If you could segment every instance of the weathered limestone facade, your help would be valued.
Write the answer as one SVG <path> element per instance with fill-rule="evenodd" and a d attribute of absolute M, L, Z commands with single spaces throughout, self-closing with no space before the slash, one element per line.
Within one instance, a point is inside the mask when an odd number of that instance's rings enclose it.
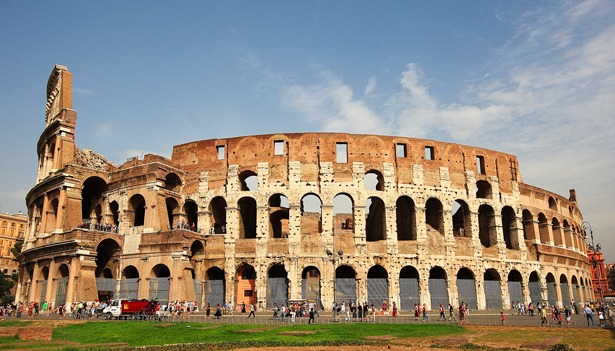
<path fill-rule="evenodd" d="M 582 235 L 582 218 L 573 189 L 568 198 L 523 183 L 516 156 L 468 146 L 402 137 L 332 133 L 275 134 L 200 141 L 174 146 L 172 160 L 150 154 L 117 167 L 90 150 L 80 150 L 74 143 L 76 113 L 72 108 L 71 75 L 64 66 L 56 66 L 48 82 L 47 125 L 38 143 L 39 167 L 37 183 L 27 196 L 29 226 L 21 259 L 18 299 L 60 303 L 116 296 L 206 302 L 253 302 L 263 307 L 293 299 L 316 299 L 328 310 L 334 299 L 364 301 L 379 307 L 384 298 L 406 310 L 419 302 L 437 309 L 439 304 L 469 301 L 478 308 L 509 308 L 511 301 L 543 302 L 561 305 L 591 300 L 590 268 Z"/>

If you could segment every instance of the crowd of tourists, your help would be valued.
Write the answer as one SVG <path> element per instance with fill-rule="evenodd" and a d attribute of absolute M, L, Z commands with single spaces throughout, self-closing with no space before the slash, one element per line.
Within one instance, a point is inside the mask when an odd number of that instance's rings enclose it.
<path fill-rule="evenodd" d="M 96 230 L 97 231 L 110 232 L 117 233 L 118 231 L 118 226 L 115 224 L 112 225 L 107 223 L 102 224 L 98 223 L 88 222 L 82 222 L 79 228 L 82 229 Z"/>

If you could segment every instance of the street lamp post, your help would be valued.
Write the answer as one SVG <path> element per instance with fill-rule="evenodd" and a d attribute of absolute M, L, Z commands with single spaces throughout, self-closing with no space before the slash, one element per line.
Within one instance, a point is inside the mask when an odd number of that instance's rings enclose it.
<path fill-rule="evenodd" d="M 589 229 L 589 236 L 591 239 L 591 245 L 588 246 L 593 252 L 594 263 L 593 265 L 598 274 L 598 289 L 600 293 L 601 300 L 601 304 L 604 305 L 604 299 L 603 294 L 601 273 L 597 263 L 597 257 L 596 252 L 600 252 L 601 246 L 599 243 L 595 245 L 593 235 L 593 231 L 589 222 L 585 221 L 582 224 L 584 231 L 584 235 L 586 240 L 588 237 L 587 233 Z"/>

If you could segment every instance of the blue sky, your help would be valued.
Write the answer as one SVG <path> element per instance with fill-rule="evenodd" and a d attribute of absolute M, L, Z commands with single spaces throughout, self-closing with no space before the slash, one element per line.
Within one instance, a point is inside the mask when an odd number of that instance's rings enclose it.
<path fill-rule="evenodd" d="M 46 80 L 55 64 L 65 65 L 74 75 L 74 107 L 78 112 L 76 142 L 80 148 L 90 148 L 119 165 L 132 156 L 152 153 L 170 156 L 174 145 L 196 140 L 265 133 L 322 131 L 402 135 L 478 146 L 517 155 L 524 182 L 567 196 L 569 189 L 576 188 L 579 205 L 610 261 L 615 260 L 615 240 L 610 242 L 615 191 L 612 174 L 615 169 L 615 1 L 424 1 L 372 2 L 354 1 L 222 1 L 211 2 L 155 1 L 92 2 L 88 1 L 0 1 L 0 168 L 4 177 L 0 185 L 0 212 L 26 211 L 24 197 L 35 181 L 37 157 L 35 145 L 44 126 Z"/>

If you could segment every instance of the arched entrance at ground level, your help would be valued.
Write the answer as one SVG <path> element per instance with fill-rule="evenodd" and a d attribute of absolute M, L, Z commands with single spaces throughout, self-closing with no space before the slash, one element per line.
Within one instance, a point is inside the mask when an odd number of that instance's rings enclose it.
<path fill-rule="evenodd" d="M 42 304 L 46 301 L 46 294 L 48 285 L 49 277 L 49 268 L 50 267 L 46 266 L 42 268 L 41 272 L 43 279 L 43 281 L 41 287 L 40 298 L 39 303 Z"/>
<path fill-rule="evenodd" d="M 302 273 L 302 298 L 309 302 L 314 302 L 319 308 L 323 309 L 320 296 L 321 296 L 320 273 L 316 267 L 311 266 L 305 268 Z"/>
<path fill-rule="evenodd" d="M 58 306 L 66 304 L 66 297 L 68 285 L 69 275 L 69 268 L 65 263 L 59 266 L 57 277 L 58 275 L 56 290 L 55 305 Z"/>
<path fill-rule="evenodd" d="M 207 270 L 205 275 L 206 279 L 205 284 L 205 304 L 209 303 L 213 310 L 219 303 L 221 307 L 224 303 L 225 297 L 225 282 L 224 271 L 217 267 L 212 267 Z"/>
<path fill-rule="evenodd" d="M 287 303 L 288 299 L 288 290 L 289 282 L 287 276 L 287 272 L 283 265 L 279 264 L 275 264 L 270 268 L 268 272 L 267 287 L 267 305 L 266 303 L 267 308 L 273 308 L 275 303 L 279 307 Z"/>
<path fill-rule="evenodd" d="M 523 294 L 522 281 L 522 277 L 519 271 L 513 269 L 508 276 L 508 282 L 507 280 L 509 294 L 510 298 L 510 302 L 517 304 L 520 302 L 525 302 Z"/>
<path fill-rule="evenodd" d="M 574 274 L 571 279 L 571 282 L 573 294 L 573 299 L 576 305 L 580 302 L 579 297 L 579 289 L 580 287 L 576 276 Z"/>
<path fill-rule="evenodd" d="M 375 265 L 369 269 L 367 276 L 367 280 L 368 306 L 372 305 L 372 304 L 376 307 L 382 306 L 384 300 L 388 300 L 388 276 L 387 272 L 383 267 L 379 265 Z"/>
<path fill-rule="evenodd" d="M 197 273 L 200 278 L 202 275 L 202 271 L 203 261 L 205 254 L 205 249 L 202 240 L 196 240 L 191 244 L 190 251 L 190 264 L 192 267 L 192 273 L 193 285 L 195 293 L 196 301 L 200 306 L 203 302 L 203 287 L 204 281 L 200 279 L 197 279 Z"/>
<path fill-rule="evenodd" d="M 486 309 L 502 309 L 502 294 L 500 280 L 500 276 L 498 272 L 494 269 L 488 269 L 484 274 L 484 288 Z"/>
<path fill-rule="evenodd" d="M 476 287 L 475 276 L 473 272 L 469 269 L 464 267 L 459 270 L 457 274 L 456 282 L 458 294 L 458 303 L 463 303 L 461 302 L 467 303 L 470 309 L 477 309 Z"/>
<path fill-rule="evenodd" d="M 530 274 L 528 286 L 530 294 L 530 302 L 536 307 L 539 303 L 542 304 L 542 297 L 541 290 L 540 279 L 537 272 L 535 271 L 534 271 Z"/>
<path fill-rule="evenodd" d="M 138 298 L 139 284 L 140 277 L 137 268 L 131 265 L 124 268 L 120 282 L 120 287 L 119 298 L 129 300 Z"/>
<path fill-rule="evenodd" d="M 356 273 L 352 267 L 345 265 L 336 268 L 335 291 L 335 302 L 339 304 L 345 301 L 345 302 L 356 301 Z"/>
<path fill-rule="evenodd" d="M 149 300 L 158 299 L 160 305 L 168 305 L 170 286 L 170 270 L 165 264 L 159 264 L 154 266 L 150 274 L 149 287 Z"/>
<path fill-rule="evenodd" d="M 414 304 L 420 303 L 419 284 L 419 274 L 416 268 L 410 266 L 406 266 L 401 269 L 399 277 L 400 297 L 400 308 L 403 310 L 411 310 L 414 308 Z"/>
<path fill-rule="evenodd" d="M 121 253 L 121 249 L 118 243 L 112 239 L 105 239 L 98 244 L 96 262 L 97 267 L 95 273 L 99 301 L 105 301 L 113 299 L 116 289 L 116 280 L 113 279 L 114 273 L 118 271 L 119 267 L 119 260 L 113 258 Z"/>
<path fill-rule="evenodd" d="M 555 306 L 557 301 L 556 290 L 556 282 L 555 278 L 552 273 L 548 273 L 546 277 L 546 281 L 548 297 L 548 302 L 550 306 Z"/>
<path fill-rule="evenodd" d="M 440 305 L 447 306 L 449 302 L 447 285 L 446 278 L 446 273 L 444 269 L 440 267 L 435 267 L 430 270 L 429 279 L 429 291 L 431 298 L 431 309 L 438 309 Z"/>
<path fill-rule="evenodd" d="M 560 277 L 560 289 L 562 298 L 561 303 L 562 301 L 563 306 L 569 305 L 570 301 L 570 297 L 568 279 L 563 273 Z"/>
<path fill-rule="evenodd" d="M 257 296 L 255 286 L 256 273 L 253 267 L 249 265 L 245 265 L 239 269 L 237 274 L 236 293 L 236 305 L 246 304 L 247 305 L 251 303 L 255 304 L 257 300 Z"/>

